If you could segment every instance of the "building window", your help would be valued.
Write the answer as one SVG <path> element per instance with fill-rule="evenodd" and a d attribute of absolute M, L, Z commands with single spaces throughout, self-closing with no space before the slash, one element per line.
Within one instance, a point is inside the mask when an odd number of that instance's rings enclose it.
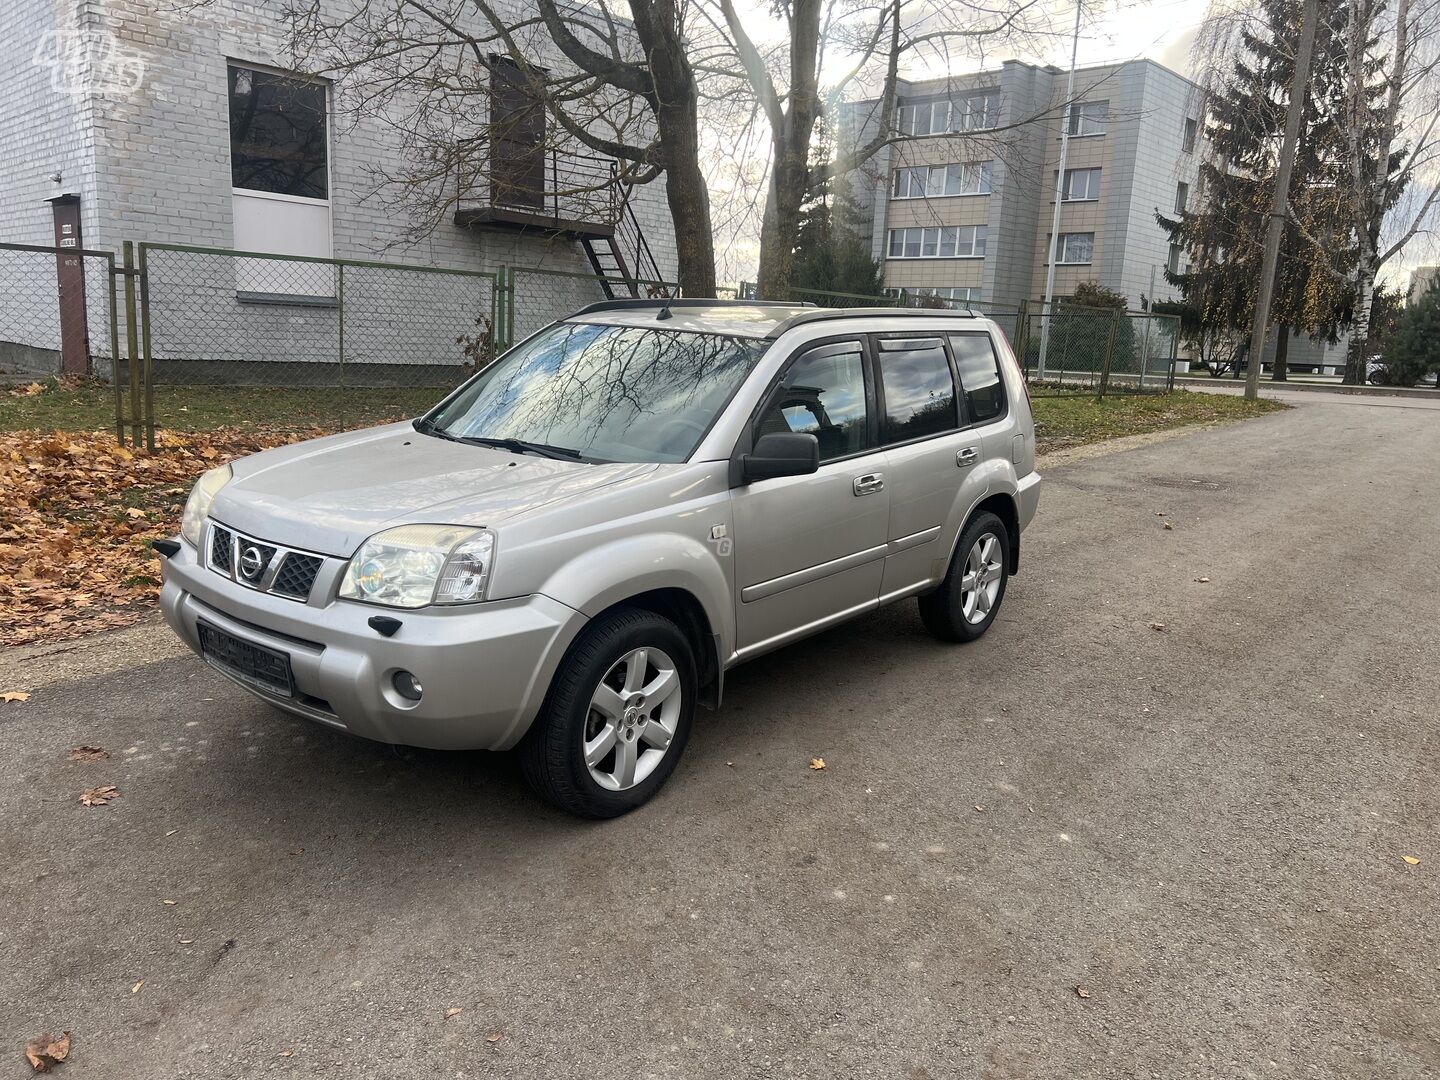
<path fill-rule="evenodd" d="M 1093 102 L 1076 102 L 1071 105 L 1068 120 L 1068 134 L 1077 137 L 1104 135 L 1109 117 L 1108 101 L 1097 101 Z"/>
<path fill-rule="evenodd" d="M 1189 192 L 1189 184 L 1180 181 L 1177 185 L 1175 201 L 1175 211 L 1178 215 L 1186 210 Z"/>
<path fill-rule="evenodd" d="M 908 136 L 923 136 L 983 130 L 997 127 L 999 111 L 999 95 L 997 91 L 987 91 L 949 99 L 900 106 L 897 119 L 898 133 Z"/>
<path fill-rule="evenodd" d="M 892 191 L 894 199 L 902 199 L 965 195 L 990 194 L 992 189 L 992 161 L 959 164 L 916 166 L 896 169 Z"/>
<path fill-rule="evenodd" d="M 982 258 L 986 252 L 986 226 L 946 226 L 936 227 L 893 229 L 889 231 L 888 257 L 897 259 L 930 258 Z"/>
<path fill-rule="evenodd" d="M 992 129 L 998 125 L 999 103 L 999 95 L 996 91 L 965 96 L 952 104 L 951 131 L 961 132 Z"/>
<path fill-rule="evenodd" d="M 953 287 L 886 287 L 883 291 L 884 295 L 896 298 L 901 301 L 902 306 L 961 308 L 970 303 L 977 303 L 981 301 L 982 291 L 980 287 Z"/>
<path fill-rule="evenodd" d="M 238 250 L 327 259 L 332 255 L 328 145 L 327 85 L 323 82 L 232 64 L 228 70 L 230 143 L 234 245 Z M 245 299 L 325 298 L 334 297 L 333 268 L 329 265 L 258 259 L 240 259 L 236 265 L 237 291 Z"/>
<path fill-rule="evenodd" d="M 1094 232 L 1060 234 L 1057 249 L 1057 264 L 1089 264 L 1093 261 Z"/>
<path fill-rule="evenodd" d="M 1169 245 L 1167 264 L 1167 270 L 1172 274 L 1179 275 L 1181 266 L 1182 250 L 1181 245 L 1175 244 Z"/>
<path fill-rule="evenodd" d="M 1189 154 L 1194 151 L 1198 133 L 1198 121 L 1193 118 L 1185 118 L 1182 142 L 1182 151 Z"/>
<path fill-rule="evenodd" d="M 1063 201 L 1071 202 L 1078 201 L 1093 201 L 1099 198 L 1101 169 L 1096 168 L 1066 170 L 1063 192 Z"/>

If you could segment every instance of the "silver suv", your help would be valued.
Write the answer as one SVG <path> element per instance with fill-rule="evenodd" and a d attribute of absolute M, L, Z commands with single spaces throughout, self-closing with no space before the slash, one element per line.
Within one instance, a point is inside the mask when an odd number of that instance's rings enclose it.
<path fill-rule="evenodd" d="M 530 337 L 458 388 L 423 418 L 269 450 L 204 474 L 188 499 L 179 539 L 164 543 L 162 610 L 176 632 L 218 670 L 271 704 L 342 731 L 385 742 L 435 748 L 518 749 L 526 775 L 541 796 L 576 814 L 607 818 L 641 805 L 667 780 L 684 749 L 697 702 L 718 707 L 726 670 L 748 659 L 905 597 L 917 596 L 923 624 L 944 641 L 972 641 L 994 622 L 1038 499 L 1033 423 L 1023 376 L 1001 331 L 984 317 L 933 310 L 835 309 L 708 300 L 596 303 Z"/>

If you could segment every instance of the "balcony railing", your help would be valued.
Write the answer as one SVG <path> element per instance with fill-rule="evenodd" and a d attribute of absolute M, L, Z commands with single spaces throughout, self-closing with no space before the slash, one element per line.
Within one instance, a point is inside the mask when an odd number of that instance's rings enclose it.
<path fill-rule="evenodd" d="M 624 193 L 618 178 L 618 164 L 610 158 L 552 150 L 526 150 L 497 155 L 498 147 L 493 148 L 488 175 L 462 177 L 458 185 L 455 220 L 459 225 L 490 225 L 515 228 L 539 228 L 581 237 L 612 237 L 624 214 Z"/>

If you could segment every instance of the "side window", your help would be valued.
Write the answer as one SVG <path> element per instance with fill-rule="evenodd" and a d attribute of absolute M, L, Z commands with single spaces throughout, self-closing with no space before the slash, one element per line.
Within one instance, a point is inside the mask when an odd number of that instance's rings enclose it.
<path fill-rule="evenodd" d="M 967 415 L 972 423 L 981 423 L 1000 418 L 1006 411 L 1006 397 L 998 366 L 998 361 L 988 334 L 980 333 L 952 334 L 949 339 L 955 359 L 966 404 Z"/>
<path fill-rule="evenodd" d="M 882 442 L 888 444 L 953 430 L 958 426 L 956 392 L 951 369 L 941 338 L 880 339 L 878 361 L 885 408 L 882 427 Z"/>
<path fill-rule="evenodd" d="M 822 462 L 867 449 L 867 412 L 862 345 L 858 342 L 840 342 L 820 346 L 804 354 L 790 367 L 779 388 L 772 396 L 755 430 L 755 438 L 771 432 L 793 432 L 815 434 L 819 443 L 819 455 Z"/>

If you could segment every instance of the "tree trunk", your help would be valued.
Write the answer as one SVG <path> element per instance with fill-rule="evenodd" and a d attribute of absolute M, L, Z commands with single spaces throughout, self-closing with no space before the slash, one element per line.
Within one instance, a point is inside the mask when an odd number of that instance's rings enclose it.
<path fill-rule="evenodd" d="M 665 184 L 667 200 L 675 231 L 679 284 L 685 297 L 714 297 L 716 290 L 715 257 L 707 183 L 700 163 L 697 113 L 693 97 L 688 103 L 661 106 L 656 113 L 658 130 L 666 151 Z"/>
<path fill-rule="evenodd" d="M 794 264 L 794 251 L 801 219 L 801 205 L 806 191 L 803 177 L 799 182 L 781 176 L 782 169 L 776 168 L 773 172 L 762 221 L 761 242 L 757 280 L 759 298 L 775 300 L 792 300 L 790 293 Z"/>
<path fill-rule="evenodd" d="M 1355 293 L 1356 301 L 1343 382 L 1347 385 L 1365 385 L 1367 380 L 1368 333 L 1373 303 L 1375 270 L 1368 259 L 1363 259 L 1358 269 Z"/>
<path fill-rule="evenodd" d="M 684 15 L 673 0 L 631 0 L 630 7 L 639 41 L 648 60 L 651 89 L 647 99 L 654 116 L 663 162 L 667 200 L 676 237 L 678 277 L 682 292 L 686 297 L 713 297 L 717 288 L 713 238 L 707 182 L 700 163 L 698 108 L 699 92 L 695 74 L 687 55 L 683 38 Z"/>
<path fill-rule="evenodd" d="M 1272 381 L 1279 382 L 1287 381 L 1288 375 L 1288 351 L 1292 328 L 1286 325 L 1282 325 L 1277 328 L 1276 350 L 1272 370 Z"/>

